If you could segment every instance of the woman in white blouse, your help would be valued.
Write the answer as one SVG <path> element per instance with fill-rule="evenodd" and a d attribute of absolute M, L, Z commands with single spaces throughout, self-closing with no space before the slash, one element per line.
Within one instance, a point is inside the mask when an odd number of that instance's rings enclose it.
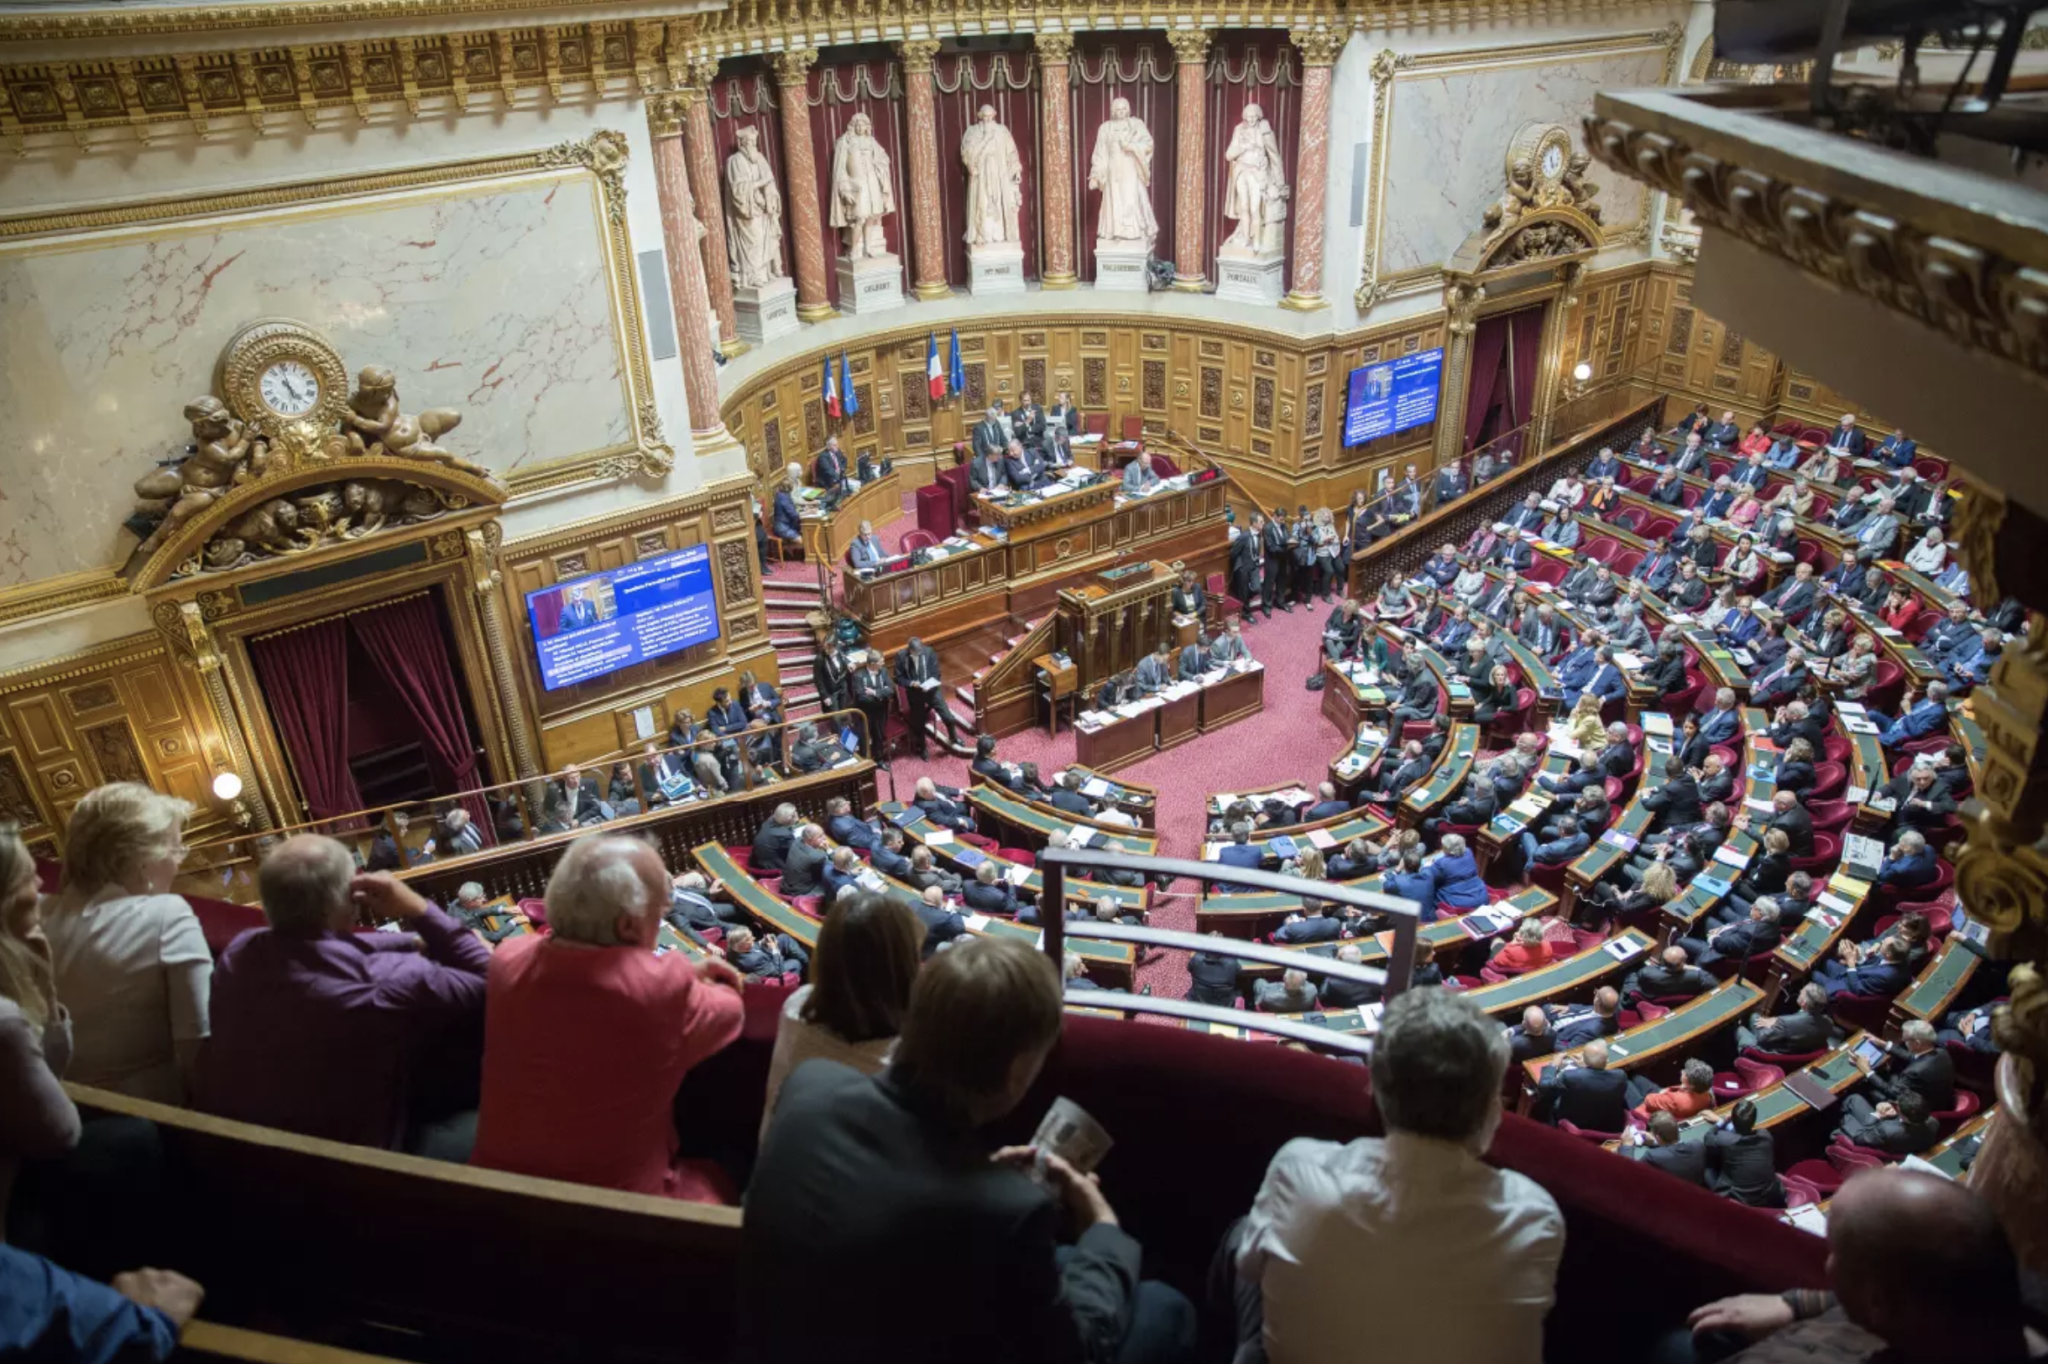
<path fill-rule="evenodd" d="M 212 959 L 195 913 L 182 897 L 167 893 L 184 855 L 183 826 L 192 805 L 135 783 L 115 783 L 90 791 L 74 810 L 68 828 L 61 890 L 40 905 L 43 924 L 52 949 L 57 991 L 73 1019 L 73 1055 L 66 1079 L 158 1102 L 183 1104 L 190 1072 L 206 1036 Z"/>
<path fill-rule="evenodd" d="M 764 1139 L 784 1082 L 797 1066 L 815 1057 L 836 1061 L 869 1075 L 879 1072 L 888 1059 L 908 1008 L 912 987 L 919 970 L 926 932 L 918 915 L 894 897 L 856 892 L 835 902 L 824 919 L 811 962 L 811 982 L 792 993 L 784 1004 L 770 1063 L 761 1129 Z"/>
<path fill-rule="evenodd" d="M 1461 568 L 1450 589 L 1452 595 L 1471 606 L 1487 588 L 1489 581 L 1483 567 L 1468 558 L 1460 557 Z"/>
<path fill-rule="evenodd" d="M 1585 485 L 1576 473 L 1568 473 L 1555 481 L 1549 493 L 1549 500 L 1557 503 L 1568 511 L 1576 509 L 1585 499 Z"/>
<path fill-rule="evenodd" d="M 1942 530 L 1938 527 L 1930 527 L 1922 539 L 1907 552 L 1905 560 L 1909 567 L 1925 575 L 1931 575 L 1940 572 L 1946 564 L 1948 553 Z"/>
<path fill-rule="evenodd" d="M 1731 582 L 1738 586 L 1749 584 L 1763 573 L 1763 564 L 1750 537 L 1745 535 L 1738 540 L 1736 547 L 1723 567 Z"/>

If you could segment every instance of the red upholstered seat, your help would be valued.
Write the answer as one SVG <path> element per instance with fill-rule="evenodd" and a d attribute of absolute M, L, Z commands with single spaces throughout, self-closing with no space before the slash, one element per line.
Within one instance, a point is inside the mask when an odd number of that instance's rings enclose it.
<path fill-rule="evenodd" d="M 1035 867 L 1035 855 L 1028 850 L 1012 848 L 999 848 L 997 854 L 1002 859 L 1028 867 Z"/>
<path fill-rule="evenodd" d="M 1730 474 L 1733 469 L 1733 464 L 1729 459 L 1716 457 L 1707 460 L 1707 478 L 1711 481 Z"/>
<path fill-rule="evenodd" d="M 1619 542 L 1610 536 L 1600 535 L 1584 542 L 1579 549 L 1579 554 L 1603 563 L 1611 563 L 1620 548 Z"/>
<path fill-rule="evenodd" d="M 1622 478 L 1620 486 L 1635 492 L 1646 494 L 1655 486 L 1656 476 L 1653 472 L 1643 471 Z"/>
<path fill-rule="evenodd" d="M 1841 733 L 1831 731 L 1824 735 L 1821 756 L 1825 761 L 1847 764 L 1852 748 L 1849 739 Z"/>
<path fill-rule="evenodd" d="M 1807 794 L 1809 800 L 1830 800 L 1840 796 L 1846 787 L 1847 767 L 1839 762 L 1823 761 L 1814 766 L 1814 784 Z"/>
<path fill-rule="evenodd" d="M 1504 744 L 1510 744 L 1523 731 L 1525 718 L 1531 713 L 1535 700 L 1535 692 L 1527 687 L 1519 687 L 1517 691 L 1514 705 L 1497 713 L 1488 728 L 1489 736 Z"/>
<path fill-rule="evenodd" d="M 1781 1081 L 1785 1074 L 1781 1067 L 1738 1056 L 1733 1063 L 1735 1068 L 1732 1072 L 1717 1073 L 1714 1080 L 1713 1094 L 1717 1104 L 1725 1104 L 1759 1091 Z"/>
<path fill-rule="evenodd" d="M 1798 438 L 1799 443 L 1820 447 L 1824 445 L 1830 433 L 1827 429 L 1809 425 L 1801 428 Z"/>
<path fill-rule="evenodd" d="M 1807 809 L 1814 822 L 1816 832 L 1838 832 L 1847 826 L 1853 816 L 1853 811 L 1846 801 L 1830 801 L 1808 802 Z"/>
<path fill-rule="evenodd" d="M 1144 424 L 1142 416 L 1128 415 L 1122 419 L 1121 428 L 1122 439 L 1126 441 L 1141 441 L 1144 434 Z"/>
<path fill-rule="evenodd" d="M 1090 413 L 1084 417 L 1084 431 L 1089 434 L 1106 435 L 1108 430 L 1109 418 L 1108 414 L 1104 412 Z"/>
<path fill-rule="evenodd" d="M 217 958 L 235 938 L 252 929 L 265 927 L 267 922 L 262 910 L 256 906 L 244 905 L 187 894 L 186 899 L 195 913 L 210 951 Z"/>
<path fill-rule="evenodd" d="M 1947 892 L 1954 882 L 1954 868 L 1949 862 L 1937 860 L 1937 878 L 1931 883 L 1920 887 L 1904 888 L 1883 884 L 1873 887 L 1872 897 L 1879 914 L 1896 912 L 1900 904 L 1907 902 L 1908 896 L 1914 901 L 1938 899 Z"/>
<path fill-rule="evenodd" d="M 1570 1136 L 1595 1144 L 1600 1144 L 1621 1139 L 1626 1134 L 1621 1131 L 1603 1132 L 1579 1128 L 1567 1120 L 1560 1119 L 1557 1124 L 1558 1130 Z"/>
<path fill-rule="evenodd" d="M 1873 936 L 1883 937 L 1905 912 L 1918 912 L 1927 920 L 1931 935 L 1936 941 L 1943 940 L 1953 929 L 1953 915 L 1951 906 L 1930 902 L 1905 903 L 1898 907 L 1899 913 L 1879 919 L 1873 930 Z"/>
<path fill-rule="evenodd" d="M 1645 557 L 1643 551 L 1633 548 L 1620 548 L 1609 562 L 1609 566 L 1617 576 L 1626 578 L 1633 574 Z"/>
<path fill-rule="evenodd" d="M 1632 532 L 1638 532 L 1647 513 L 1643 509 L 1631 506 L 1620 509 L 1610 519 L 1615 525 L 1627 529 Z"/>
<path fill-rule="evenodd" d="M 545 900 L 537 897 L 520 898 L 516 903 L 517 910 L 526 916 L 537 929 L 547 930 L 548 922 Z"/>
<path fill-rule="evenodd" d="M 1555 895 L 1563 895 L 1567 878 L 1568 864 L 1549 865 L 1539 864 L 1531 864 L 1525 871 L 1526 878 L 1530 884 L 1537 886 Z"/>
<path fill-rule="evenodd" d="M 1806 540 L 1795 541 L 1793 555 L 1796 563 L 1817 564 L 1821 556 L 1821 548 L 1817 542 Z"/>
<path fill-rule="evenodd" d="M 1740 749 L 1730 745 L 1715 746 L 1710 751 L 1721 758 L 1725 769 L 1732 772 L 1740 773 Z"/>
<path fill-rule="evenodd" d="M 980 849 L 985 853 L 996 854 L 999 850 L 999 845 L 995 839 L 986 835 L 974 832 L 958 831 L 955 836 L 960 840 Z"/>
<path fill-rule="evenodd" d="M 60 888 L 62 869 L 61 862 L 39 857 L 35 857 L 34 864 L 37 874 L 39 891 L 44 894 L 56 894 Z"/>
<path fill-rule="evenodd" d="M 1890 1010 L 1891 996 L 1840 993 L 1831 999 L 1831 1012 L 1842 1027 L 1862 1029 L 1876 1035 L 1882 1035 Z"/>
<path fill-rule="evenodd" d="M 728 856 L 732 858 L 741 869 L 752 873 L 751 860 L 751 848 L 747 845 L 725 845 L 724 850 Z"/>
<path fill-rule="evenodd" d="M 1606 777 L 1603 783 L 1604 793 L 1611 808 L 1619 805 L 1625 784 L 1621 778 L 1613 777 Z"/>
<path fill-rule="evenodd" d="M 1981 1107 L 1981 1101 L 1978 1095 L 1967 1089 L 1958 1088 L 1955 1093 L 1955 1107 L 1944 1110 L 1934 1110 L 1931 1115 L 1940 1123 L 1943 1136 L 1948 1136 L 1978 1113 Z"/>
<path fill-rule="evenodd" d="M 1701 489 L 1687 484 L 1680 489 L 1680 505 L 1685 509 L 1689 510 L 1696 506 L 1701 496 Z"/>
<path fill-rule="evenodd" d="M 1877 1168 L 1892 1162 L 1895 1158 L 1884 1151 L 1854 1143 L 1838 1132 L 1831 1140 L 1827 1149 L 1827 1158 L 1845 1177 L 1861 1169 Z"/>
<path fill-rule="evenodd" d="M 931 532 L 923 529 L 907 532 L 901 546 L 901 552 L 908 554 L 923 549 L 929 549 L 938 543 L 938 537 Z"/>
<path fill-rule="evenodd" d="M 1170 478 L 1178 476 L 1181 472 L 1175 460 L 1164 452 L 1152 451 L 1153 470 L 1162 478 Z"/>
<path fill-rule="evenodd" d="M 1644 523 L 1640 534 L 1645 540 L 1656 541 L 1669 536 L 1676 527 L 1677 519 L 1665 513 L 1652 513 Z"/>
<path fill-rule="evenodd" d="M 1652 1021 L 1670 1014 L 1670 1008 L 1644 999 L 1638 1003 L 1635 1010 L 1640 1021 Z M 1592 935 L 1597 939 L 1599 935 Z"/>
<path fill-rule="evenodd" d="M 1914 459 L 1913 466 L 1923 479 L 1934 481 L 1945 479 L 1950 475 L 1946 461 L 1938 458 L 1924 456 Z"/>
<path fill-rule="evenodd" d="M 1747 1047 L 1738 1054 L 1737 1062 L 1738 1068 L 1743 1060 L 1748 1060 L 1760 1066 L 1778 1068 L 1783 1073 L 1790 1073 L 1816 1061 L 1827 1054 L 1826 1049 L 1812 1051 L 1807 1053 L 1770 1053 Z"/>
<path fill-rule="evenodd" d="M 799 896 L 790 901 L 791 907 L 801 913 L 813 918 L 823 917 L 824 897 L 822 893 Z"/>
<path fill-rule="evenodd" d="M 1897 747 L 1900 753 L 1913 755 L 1922 754 L 1933 754 L 1942 752 L 1951 740 L 1947 732 L 1940 732 L 1904 742 Z"/>
<path fill-rule="evenodd" d="M 1223 603 L 1222 617 L 1227 620 L 1230 616 L 1243 614 L 1243 603 L 1229 593 L 1225 575 L 1221 573 L 1213 573 L 1208 576 L 1206 587 L 1206 593 L 1211 600 Z"/>
<path fill-rule="evenodd" d="M 1810 856 L 1790 858 L 1790 866 L 1795 871 L 1804 871 L 1821 879 L 1830 874 L 1839 860 L 1841 851 L 1841 839 L 1836 832 L 1823 832 L 1816 829 L 1814 836 L 1814 852 Z"/>
<path fill-rule="evenodd" d="M 1779 1175 L 1784 1191 L 1788 1210 L 1819 1203 L 1827 1196 L 1828 1191 L 1793 1172 L 1789 1171 Z"/>

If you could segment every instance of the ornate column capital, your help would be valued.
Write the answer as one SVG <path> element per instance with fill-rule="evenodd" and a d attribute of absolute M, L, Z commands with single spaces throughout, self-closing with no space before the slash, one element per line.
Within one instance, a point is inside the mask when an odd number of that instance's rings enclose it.
<path fill-rule="evenodd" d="M 1449 317 L 1448 327 L 1454 335 L 1467 336 L 1474 331 L 1480 308 L 1486 297 L 1485 287 L 1479 283 L 1455 282 L 1447 286 L 1445 292 L 1445 304 Z"/>
<path fill-rule="evenodd" d="M 689 99 L 682 92 L 666 92 L 648 96 L 646 103 L 646 115 L 651 135 L 657 139 L 681 136 L 684 118 L 689 108 Z"/>
<path fill-rule="evenodd" d="M 688 87 L 694 91 L 707 91 L 710 84 L 716 80 L 719 73 L 720 62 L 718 58 L 707 56 L 696 56 L 689 61 L 686 68 L 686 78 Z"/>
<path fill-rule="evenodd" d="M 913 39 L 900 41 L 896 44 L 905 74 L 924 74 L 932 71 L 935 58 L 942 46 L 938 39 Z"/>
<path fill-rule="evenodd" d="M 808 73 L 815 64 L 818 56 L 816 49 L 805 47 L 795 47 L 769 54 L 769 61 L 778 85 L 785 87 L 801 86 L 807 83 Z"/>
<path fill-rule="evenodd" d="M 1041 32 L 1035 34 L 1034 41 L 1041 66 L 1048 65 L 1065 65 L 1070 62 L 1074 44 L 1074 34 L 1067 32 Z"/>
<path fill-rule="evenodd" d="M 1213 38 L 1213 30 L 1203 29 L 1175 30 L 1168 32 L 1167 39 L 1174 50 L 1178 64 L 1202 63 L 1206 58 Z"/>
<path fill-rule="evenodd" d="M 1349 33 L 1324 29 L 1308 30 L 1298 29 L 1290 31 L 1290 40 L 1300 51 L 1305 65 L 1313 67 L 1332 67 L 1343 49 Z"/>

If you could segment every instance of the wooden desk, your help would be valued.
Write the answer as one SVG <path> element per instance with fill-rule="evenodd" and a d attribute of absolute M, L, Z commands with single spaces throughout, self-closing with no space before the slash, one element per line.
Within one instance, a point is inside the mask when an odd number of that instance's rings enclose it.
<path fill-rule="evenodd" d="M 903 831 L 908 841 L 927 847 L 939 864 L 962 875 L 964 880 L 972 877 L 975 867 L 959 855 L 965 845 L 930 821 L 916 807 L 897 802 L 885 802 L 877 806 L 878 813 Z M 1089 903 L 1107 894 L 1131 912 L 1141 912 L 1149 906 L 1149 887 L 1127 888 L 1070 877 L 1064 881 L 1069 905 Z M 1018 888 L 1038 894 L 1043 888 L 1043 876 L 1033 867 L 1017 882 Z M 1019 865 L 996 854 L 985 854 L 1006 877 L 1010 869 Z M 934 833 L 945 833 L 945 841 L 932 842 Z"/>
<path fill-rule="evenodd" d="M 841 564 L 858 533 L 861 521 L 884 522 L 895 519 L 902 512 L 902 493 L 897 471 L 893 469 L 856 489 L 829 514 L 806 515 L 801 518 L 804 550 L 808 561 L 815 565 Z"/>
<path fill-rule="evenodd" d="M 1084 783 L 1100 781 L 1105 789 L 1097 793 L 1083 791 L 1093 799 L 1108 801 L 1118 809 L 1134 817 L 1142 828 L 1151 829 L 1156 827 L 1157 788 L 1133 782 L 1119 782 L 1076 761 L 1065 770 L 1082 775 Z"/>
<path fill-rule="evenodd" d="M 1200 728 L 1202 733 L 1208 733 L 1260 712 L 1263 708 L 1264 668 L 1260 667 L 1241 672 L 1228 673 L 1220 680 L 1203 688 L 1197 695 L 1200 705 Z M 1162 748 L 1167 746 L 1164 742 L 1162 721 Z"/>
<path fill-rule="evenodd" d="M 987 785 L 974 785 L 965 792 L 965 799 L 975 812 L 977 828 L 1001 838 L 1005 846 L 1035 850 L 1045 847 L 1054 835 L 1063 835 L 1076 826 L 1097 831 L 1124 844 L 1126 852 L 1147 857 L 1157 854 L 1157 837 L 1146 831 L 1099 824 L 1022 799 L 1005 789 Z"/>
<path fill-rule="evenodd" d="M 1494 932 L 1477 936 L 1466 930 L 1462 916 L 1441 918 L 1417 929 L 1417 960 L 1456 956 L 1469 948 L 1480 949 L 1496 938 L 1507 935 L 1522 918 L 1547 915 L 1557 907 L 1556 897 L 1538 887 L 1530 887 L 1508 900 L 1497 902 L 1487 908 L 1514 913 L 1515 919 Z M 1205 912 L 1213 916 L 1213 927 L 1228 936 L 1246 936 L 1232 925 L 1250 916 L 1258 907 L 1225 902 L 1258 900 L 1259 896 L 1211 897 L 1198 912 L 1199 925 Z M 1361 950 L 1361 964 L 1374 965 L 1387 960 L 1389 934 L 1382 933 L 1351 940 Z M 1283 968 L 1249 960 L 1241 964 L 1240 979 L 1276 974 Z M 1333 955 L 1340 942 L 1303 945 L 1299 950 L 1312 955 Z M 1376 891 L 1382 889 L 1383 877 L 1373 876 L 1351 883 L 1355 888 Z M 1272 922 L 1276 928 L 1288 912 L 1298 911 L 1298 903 L 1282 908 Z"/>
<path fill-rule="evenodd" d="M 1914 982 L 1893 1001 L 1892 1017 L 1888 1021 L 1887 1033 L 1896 1037 L 1900 1025 L 1911 1018 L 1935 1023 L 1952 1010 L 1958 997 L 1974 975 L 1982 959 L 1958 934 L 1951 933 L 1945 940 L 1940 951 L 1929 959 Z"/>
<path fill-rule="evenodd" d="M 1156 749 L 1158 713 L 1157 708 L 1092 729 L 1076 725 L 1076 760 L 1097 772 L 1110 772 L 1150 756 Z"/>
<path fill-rule="evenodd" d="M 1106 679 L 1130 669 L 1174 637 L 1169 601 L 1176 579 L 1168 565 L 1156 560 L 1120 565 L 1057 592 L 1057 647 L 1075 661 L 1081 693 L 1092 696 Z"/>
<path fill-rule="evenodd" d="M 1997 1115 L 1996 1106 L 1981 1112 L 1958 1128 L 1952 1135 L 1922 1154 L 1921 1158 L 1952 1179 L 1965 1180 L 1980 1148 L 1983 1136 Z"/>
<path fill-rule="evenodd" d="M 1866 1077 L 1867 1073 L 1853 1055 L 1853 1048 L 1867 1035 L 1858 1030 L 1837 1047 L 1799 1072 L 1838 1096 Z M 1748 1097 L 1757 1109 L 1755 1131 L 1767 1131 L 1815 1111 L 1782 1081 Z M 1681 1140 L 1691 1142 L 1702 1141 L 1721 1123 L 1729 1120 L 1733 1103 L 1695 1116 L 1680 1123 Z"/>
<path fill-rule="evenodd" d="M 1581 996 L 1589 997 L 1594 989 L 1634 967 L 1656 945 L 1652 937 L 1638 929 L 1627 929 L 1597 946 L 1553 964 L 1495 984 L 1487 984 L 1465 991 L 1465 995 L 1493 1017 L 1516 1015 L 1529 1006 Z"/>
<path fill-rule="evenodd" d="M 1386 713 L 1393 699 L 1378 685 L 1355 682 L 1349 674 L 1330 661 L 1325 654 L 1321 665 L 1323 682 L 1321 713 L 1343 733 L 1355 733 L 1367 713 Z"/>
<path fill-rule="evenodd" d="M 1368 721 L 1356 725 L 1352 743 L 1332 759 L 1329 768 L 1329 778 L 1343 800 L 1355 800 L 1374 764 L 1381 761 L 1388 741 L 1386 733 Z"/>
<path fill-rule="evenodd" d="M 1202 698 L 1206 689 L 1198 689 L 1176 699 L 1166 701 L 1157 711 L 1156 745 L 1159 751 L 1165 751 L 1196 738 L 1201 731 Z"/>
<path fill-rule="evenodd" d="M 1697 1051 L 1697 1043 L 1706 1036 L 1733 1027 L 1759 1005 L 1764 993 L 1761 987 L 1738 977 L 1658 1018 L 1646 1021 L 1608 1038 L 1609 1050 L 1608 1069 L 1635 1073 L 1668 1068 L 1669 1061 L 1682 1061 Z M 1561 1054 L 1535 1058 L 1524 1063 L 1525 1081 L 1521 1111 L 1527 1112 L 1544 1069 L 1567 1059 L 1581 1059 L 1582 1047 Z"/>
<path fill-rule="evenodd" d="M 1394 812 L 1401 827 L 1417 827 L 1429 815 L 1450 799 L 1471 773 L 1479 743 L 1479 726 L 1467 723 L 1453 724 L 1444 748 L 1426 779 L 1403 796 Z"/>

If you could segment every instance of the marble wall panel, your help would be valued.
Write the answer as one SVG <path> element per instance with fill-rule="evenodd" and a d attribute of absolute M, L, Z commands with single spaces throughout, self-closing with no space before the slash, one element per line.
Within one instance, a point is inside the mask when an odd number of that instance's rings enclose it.
<path fill-rule="evenodd" d="M 1482 222 L 1484 211 L 1505 193 L 1504 158 L 1509 141 L 1525 121 L 1561 124 L 1571 131 L 1575 146 L 1584 147 L 1579 125 L 1598 90 L 1660 84 L 1666 55 L 1660 48 L 1609 54 L 1592 53 L 1538 64 L 1401 72 L 1393 82 L 1384 191 L 1387 197 L 1380 262 L 1380 276 L 1441 264 Z M 1634 225 L 1642 211 L 1646 188 L 1595 167 L 1592 179 L 1598 185 L 1604 225 L 1611 231 Z"/>
<path fill-rule="evenodd" d="M 325 331 L 352 371 L 375 362 L 395 369 L 405 409 L 455 406 L 465 419 L 445 443 L 504 473 L 633 443 L 632 414 L 605 250 L 605 222 L 595 180 L 579 174 L 440 191 L 431 196 L 332 203 L 254 217 L 15 245 L 0 251 L 0 427 L 11 437 L 0 449 L 0 587 L 123 562 L 135 542 L 119 525 L 133 506 L 131 483 L 188 438 L 179 412 L 189 399 L 211 391 L 223 345 L 246 323 L 261 317 L 289 316 Z"/>

